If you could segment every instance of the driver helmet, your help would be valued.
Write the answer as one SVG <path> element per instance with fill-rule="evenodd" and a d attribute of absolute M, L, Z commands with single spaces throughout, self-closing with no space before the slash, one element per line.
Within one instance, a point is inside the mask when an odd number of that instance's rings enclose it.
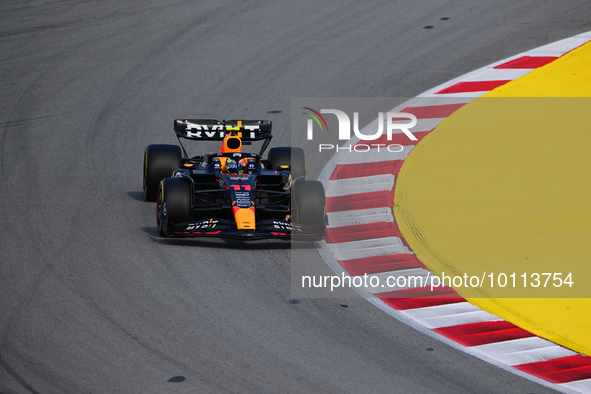
<path fill-rule="evenodd" d="M 238 170 L 240 174 L 248 174 L 249 172 L 249 159 L 247 158 L 242 158 L 238 163 Z"/>
<path fill-rule="evenodd" d="M 225 172 L 230 173 L 238 173 L 238 167 L 236 161 L 230 158 L 227 158 L 225 165 Z"/>

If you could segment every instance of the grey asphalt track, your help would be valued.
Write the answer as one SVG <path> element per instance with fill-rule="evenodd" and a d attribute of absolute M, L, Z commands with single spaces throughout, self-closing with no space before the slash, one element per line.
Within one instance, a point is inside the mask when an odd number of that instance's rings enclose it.
<path fill-rule="evenodd" d="M 177 117 L 270 118 L 275 126 L 274 146 L 289 145 L 290 103 L 291 97 L 341 96 L 410 97 L 459 75 L 511 55 L 591 29 L 591 3 L 585 0 L 555 1 L 311 1 L 4 1 L 0 2 L 0 326 L 0 393 L 540 393 L 553 391 L 478 360 L 405 326 L 361 299 L 290 299 L 289 243 L 259 241 L 251 243 L 217 240 L 163 240 L 156 235 L 154 204 L 143 202 L 141 188 L 142 154 L 149 143 L 175 143 L 171 122 Z"/>

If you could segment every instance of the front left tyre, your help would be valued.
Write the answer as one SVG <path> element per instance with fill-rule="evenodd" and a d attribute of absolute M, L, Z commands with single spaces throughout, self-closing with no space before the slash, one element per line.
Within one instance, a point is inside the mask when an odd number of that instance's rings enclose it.
<path fill-rule="evenodd" d="M 146 149 L 144 155 L 143 178 L 143 184 L 144 198 L 148 201 L 156 201 L 159 184 L 165 178 L 170 177 L 173 171 L 179 168 L 181 161 L 181 150 L 179 146 L 173 145 L 158 144 L 154 145 L 149 145 Z"/>
<path fill-rule="evenodd" d="M 157 193 L 157 224 L 159 233 L 163 236 L 170 235 L 173 225 L 179 223 L 189 222 L 191 219 L 192 197 L 191 186 L 188 182 L 178 178 L 165 178 L 160 183 Z"/>
<path fill-rule="evenodd" d="M 326 234 L 326 224 L 325 220 L 326 212 L 326 205 L 325 192 L 322 183 L 316 180 L 297 180 L 292 187 L 292 207 L 291 212 L 292 218 L 292 222 L 312 227 L 315 234 L 320 238 L 325 238 Z"/>

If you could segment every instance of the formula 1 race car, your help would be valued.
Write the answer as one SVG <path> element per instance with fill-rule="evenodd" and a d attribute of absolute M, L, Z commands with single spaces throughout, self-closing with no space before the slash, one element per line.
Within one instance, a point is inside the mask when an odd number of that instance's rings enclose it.
<path fill-rule="evenodd" d="M 157 223 L 160 234 L 168 237 L 209 236 L 248 239 L 275 238 L 305 240 L 320 240 L 326 237 L 326 205 L 323 185 L 317 180 L 306 180 L 305 154 L 301 148 L 279 147 L 270 149 L 266 160 L 261 157 L 272 139 L 270 120 L 233 120 L 221 121 L 210 119 L 176 119 L 173 125 L 180 145 L 149 145 L 144 152 L 143 187 L 145 200 L 157 202 Z M 201 141 L 222 141 L 221 149 L 217 152 L 189 158 L 181 139 Z M 241 152 L 243 146 L 251 145 L 252 141 L 264 141 L 259 154 Z"/>

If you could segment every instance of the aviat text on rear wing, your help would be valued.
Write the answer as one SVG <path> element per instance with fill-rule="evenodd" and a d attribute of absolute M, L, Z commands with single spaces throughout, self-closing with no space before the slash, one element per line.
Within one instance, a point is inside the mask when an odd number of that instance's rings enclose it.
<path fill-rule="evenodd" d="M 178 137 L 189 139 L 199 140 L 222 141 L 227 134 L 232 134 L 237 136 L 246 141 L 254 141 L 263 140 L 271 137 L 272 123 L 270 120 L 223 120 L 221 121 L 213 119 L 176 119 L 174 122 L 174 129 Z"/>
<path fill-rule="evenodd" d="M 261 156 L 268 146 L 272 138 L 272 122 L 269 120 L 226 120 L 204 119 L 174 119 L 174 129 L 180 142 L 181 138 L 193 140 L 218 141 L 224 140 L 224 137 L 229 134 L 237 136 L 244 141 L 254 141 L 265 140 L 260 152 Z"/>

